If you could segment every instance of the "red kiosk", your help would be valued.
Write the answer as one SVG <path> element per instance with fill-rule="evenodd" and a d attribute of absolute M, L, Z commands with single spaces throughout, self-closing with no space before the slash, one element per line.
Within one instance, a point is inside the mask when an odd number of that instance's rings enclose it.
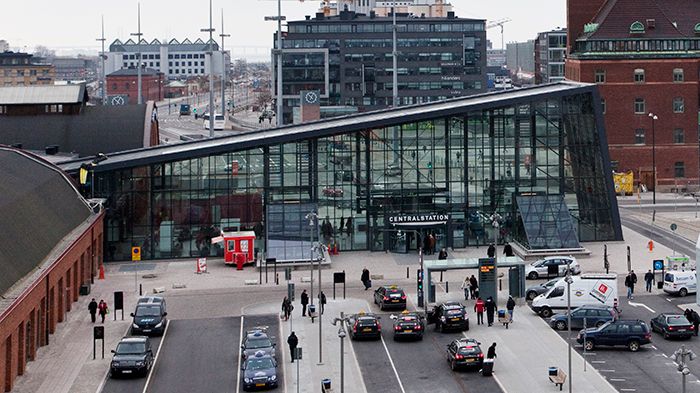
<path fill-rule="evenodd" d="M 254 243 L 256 237 L 254 231 L 240 231 L 236 232 L 224 232 L 220 238 L 223 238 L 224 248 L 224 258 L 225 264 L 230 265 L 236 264 L 237 270 L 242 270 L 244 265 L 254 263 Z"/>

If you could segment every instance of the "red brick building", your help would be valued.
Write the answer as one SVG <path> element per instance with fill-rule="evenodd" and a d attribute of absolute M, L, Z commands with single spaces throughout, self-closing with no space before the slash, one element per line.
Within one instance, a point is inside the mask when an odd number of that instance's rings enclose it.
<path fill-rule="evenodd" d="M 0 198 L 0 231 L 4 234 L 0 239 L 0 355 L 0 392 L 11 392 L 17 376 L 25 373 L 27 363 L 37 359 L 37 349 L 51 343 L 58 324 L 64 320 L 81 293 L 89 292 L 90 281 L 97 273 L 103 261 L 103 211 L 95 212 L 80 195 L 69 177 L 55 166 L 27 152 L 0 146 L 0 182 L 7 187 L 3 189 L 6 198 Z M 86 312 L 82 309 L 75 312 Z"/>
<path fill-rule="evenodd" d="M 125 95 L 128 96 L 128 104 L 136 104 L 138 95 L 138 75 L 137 77 L 138 70 L 134 68 L 121 69 L 106 76 L 107 96 Z M 164 74 L 153 69 L 145 68 L 141 72 L 143 104 L 147 101 L 163 101 L 165 94 L 165 88 L 167 84 Z"/>
<path fill-rule="evenodd" d="M 700 3 L 680 0 L 568 0 L 567 14 L 569 50 L 566 63 L 566 79 L 599 84 L 605 118 L 605 123 L 613 169 L 617 171 L 633 171 L 635 178 L 650 189 L 654 189 L 652 152 L 655 151 L 656 181 L 659 190 L 697 190 L 700 182 L 699 164 L 698 125 L 700 58 Z M 659 118 L 655 121 L 651 120 L 650 112 Z"/>

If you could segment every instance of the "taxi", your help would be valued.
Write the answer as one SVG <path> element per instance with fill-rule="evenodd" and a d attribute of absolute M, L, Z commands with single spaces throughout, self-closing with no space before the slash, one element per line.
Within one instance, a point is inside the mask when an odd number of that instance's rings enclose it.
<path fill-rule="evenodd" d="M 435 323 L 435 331 L 457 330 L 462 331 L 469 330 L 469 321 L 467 312 L 465 308 L 460 302 L 450 301 L 435 305 L 432 309 L 428 311 L 428 323 L 430 324 Z"/>
<path fill-rule="evenodd" d="M 241 368 L 243 371 L 243 387 L 244 391 L 278 388 L 277 367 L 277 363 L 274 358 L 262 351 L 259 351 L 253 355 L 247 358 L 243 363 Z"/>
<path fill-rule="evenodd" d="M 248 331 L 247 330 L 241 346 L 241 357 L 243 361 L 248 357 L 256 354 L 256 353 L 261 351 L 266 354 L 276 359 L 276 344 L 272 341 L 272 337 L 269 336 L 267 332 L 267 327 L 257 327 Z"/>
<path fill-rule="evenodd" d="M 450 365 L 450 368 L 454 371 L 458 369 L 470 367 L 481 368 L 483 363 L 484 355 L 480 347 L 480 343 L 476 340 L 471 338 L 462 338 L 452 341 L 447 347 L 447 360 Z"/>
<path fill-rule="evenodd" d="M 403 338 L 414 338 L 419 340 L 423 340 L 423 335 L 425 328 L 425 324 L 424 319 L 421 314 L 414 312 L 410 312 L 406 310 L 399 315 L 391 315 L 391 319 L 394 321 L 393 326 L 394 335 L 393 337 L 395 341 Z"/>
<path fill-rule="evenodd" d="M 347 320 L 348 329 L 351 339 L 355 340 L 362 339 L 374 339 L 378 340 L 381 339 L 381 325 L 379 321 L 380 317 L 369 313 L 360 312 L 360 313 L 349 316 Z"/>
<path fill-rule="evenodd" d="M 389 308 L 397 308 L 403 311 L 406 307 L 407 298 L 405 292 L 400 288 L 394 285 L 390 286 L 380 286 L 374 293 L 374 303 L 378 305 L 381 311 Z"/>

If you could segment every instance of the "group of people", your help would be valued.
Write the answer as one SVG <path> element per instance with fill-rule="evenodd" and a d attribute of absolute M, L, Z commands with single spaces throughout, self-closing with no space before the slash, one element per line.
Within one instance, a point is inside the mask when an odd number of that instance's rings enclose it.
<path fill-rule="evenodd" d="M 473 299 L 477 299 L 479 291 L 478 286 L 478 282 L 475 276 L 471 274 L 471 277 L 465 277 L 461 287 L 464 291 L 464 296 L 465 300 Z"/>
<path fill-rule="evenodd" d="M 487 316 L 487 326 L 492 326 L 494 322 L 494 317 L 497 310 L 497 305 L 493 298 L 490 296 L 484 301 L 481 297 L 477 297 L 474 307 L 474 310 L 477 316 L 477 324 L 480 325 L 484 324 L 483 316 L 485 311 Z M 513 323 L 513 316 L 515 305 L 515 301 L 512 296 L 509 296 L 506 307 L 509 319 L 509 323 Z"/>
<path fill-rule="evenodd" d="M 285 321 L 289 320 L 294 307 L 290 299 L 286 296 L 285 296 L 282 303 L 282 312 L 281 316 Z M 302 307 L 302 316 L 306 317 L 307 313 L 307 307 L 309 303 L 309 296 L 305 288 L 300 295 L 300 300 Z M 323 291 L 320 291 L 318 296 L 320 308 L 320 313 L 323 314 L 327 300 L 326 296 Z M 308 314 L 311 316 L 311 313 Z"/>
<path fill-rule="evenodd" d="M 507 242 L 504 246 L 503 252 L 504 256 L 509 257 L 511 257 L 515 255 L 512 246 L 508 243 Z M 496 254 L 496 247 L 494 243 L 491 243 L 488 248 L 487 250 L 487 254 L 488 258 L 495 258 Z"/>
<path fill-rule="evenodd" d="M 91 301 L 88 305 L 88 309 L 91 317 L 92 324 L 96 322 L 96 316 L 99 312 L 101 319 L 101 323 L 104 323 L 107 314 L 109 309 L 106 302 L 102 298 L 99 303 L 99 305 L 93 297 Z"/>

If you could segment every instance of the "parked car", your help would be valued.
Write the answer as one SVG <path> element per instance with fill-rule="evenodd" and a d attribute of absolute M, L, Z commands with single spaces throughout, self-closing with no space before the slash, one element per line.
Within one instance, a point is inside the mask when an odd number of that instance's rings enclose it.
<path fill-rule="evenodd" d="M 162 335 L 167 325 L 167 320 L 166 303 L 164 298 L 160 296 L 144 296 L 138 299 L 135 311 L 129 315 L 133 318 L 132 322 L 131 335 L 144 334 L 151 334 Z"/>
<path fill-rule="evenodd" d="M 381 339 L 381 325 L 379 321 L 380 317 L 373 315 L 375 314 L 359 313 L 350 316 L 347 321 L 349 334 L 351 339 L 356 340 L 364 338 L 375 339 Z"/>
<path fill-rule="evenodd" d="M 397 308 L 401 310 L 406 309 L 406 300 L 407 298 L 405 293 L 402 289 L 395 286 L 380 286 L 374 293 L 374 303 L 379 305 L 380 310 L 384 310 L 388 308 Z"/>
<path fill-rule="evenodd" d="M 245 332 L 246 334 L 242 342 L 241 349 L 241 356 L 242 360 L 254 355 L 259 352 L 272 356 L 274 359 L 276 356 L 276 345 L 268 334 L 266 328 L 262 327 Z"/>
<path fill-rule="evenodd" d="M 570 263 L 572 274 L 577 274 L 581 273 L 581 269 L 575 257 L 567 256 L 550 256 L 531 263 L 531 264 L 525 266 L 525 274 L 528 279 L 535 279 L 542 278 L 557 277 L 566 275 L 567 265 Z"/>
<path fill-rule="evenodd" d="M 242 364 L 241 368 L 243 371 L 242 375 L 243 381 L 243 390 L 248 391 L 254 389 L 277 388 L 279 383 L 277 377 L 277 361 L 271 356 L 266 354 L 261 350 L 245 360 Z"/>
<path fill-rule="evenodd" d="M 612 307 L 601 305 L 585 305 L 572 310 L 571 315 L 571 329 L 584 329 L 584 320 L 586 327 L 598 327 L 609 321 L 613 321 L 616 317 L 616 313 Z M 550 319 L 550 326 L 558 330 L 563 330 L 567 329 L 568 319 L 568 313 L 566 313 L 553 315 Z"/>
<path fill-rule="evenodd" d="M 484 355 L 480 347 L 480 343 L 474 339 L 470 338 L 461 338 L 453 341 L 447 345 L 447 360 L 450 364 L 450 368 L 454 371 L 460 368 L 472 367 L 476 368 L 480 368 L 482 367 Z"/>
<path fill-rule="evenodd" d="M 401 338 L 417 338 L 418 340 L 422 340 L 425 327 L 424 319 L 420 313 L 404 311 L 399 316 L 391 315 L 391 318 L 394 322 L 393 326 L 394 334 L 393 339 L 397 340 Z"/>
<path fill-rule="evenodd" d="M 695 334 L 694 325 L 682 314 L 667 314 L 663 313 L 650 320 L 650 326 L 652 331 L 659 332 L 666 340 L 672 337 L 689 338 Z"/>
<path fill-rule="evenodd" d="M 113 356 L 110 366 L 110 374 L 113 378 L 119 375 L 139 375 L 143 376 L 147 375 L 153 364 L 154 358 L 149 338 L 142 336 L 136 336 L 134 337 L 124 337 L 117 345 L 116 349 L 112 350 Z"/>
<path fill-rule="evenodd" d="M 597 346 L 627 346 L 631 352 L 635 352 L 639 350 L 642 345 L 651 343 L 651 333 L 646 323 L 640 320 L 618 320 L 604 324 L 600 327 L 584 329 L 580 331 L 577 337 L 577 342 L 584 345 L 586 351 L 591 351 Z"/>
<path fill-rule="evenodd" d="M 467 312 L 464 306 L 458 302 L 451 301 L 435 305 L 428 313 L 427 319 L 429 324 L 435 323 L 435 331 L 444 331 L 449 329 L 462 331 L 469 330 L 469 322 Z"/>
<path fill-rule="evenodd" d="M 678 295 L 683 297 L 689 294 L 693 294 L 697 292 L 697 284 L 696 271 L 667 271 L 664 276 L 663 288 L 664 292 L 674 295 Z"/>
<path fill-rule="evenodd" d="M 560 278 L 555 278 L 544 283 L 528 287 L 527 286 L 526 293 L 526 299 L 531 301 L 532 300 L 539 295 L 545 293 L 555 285 Z"/>

